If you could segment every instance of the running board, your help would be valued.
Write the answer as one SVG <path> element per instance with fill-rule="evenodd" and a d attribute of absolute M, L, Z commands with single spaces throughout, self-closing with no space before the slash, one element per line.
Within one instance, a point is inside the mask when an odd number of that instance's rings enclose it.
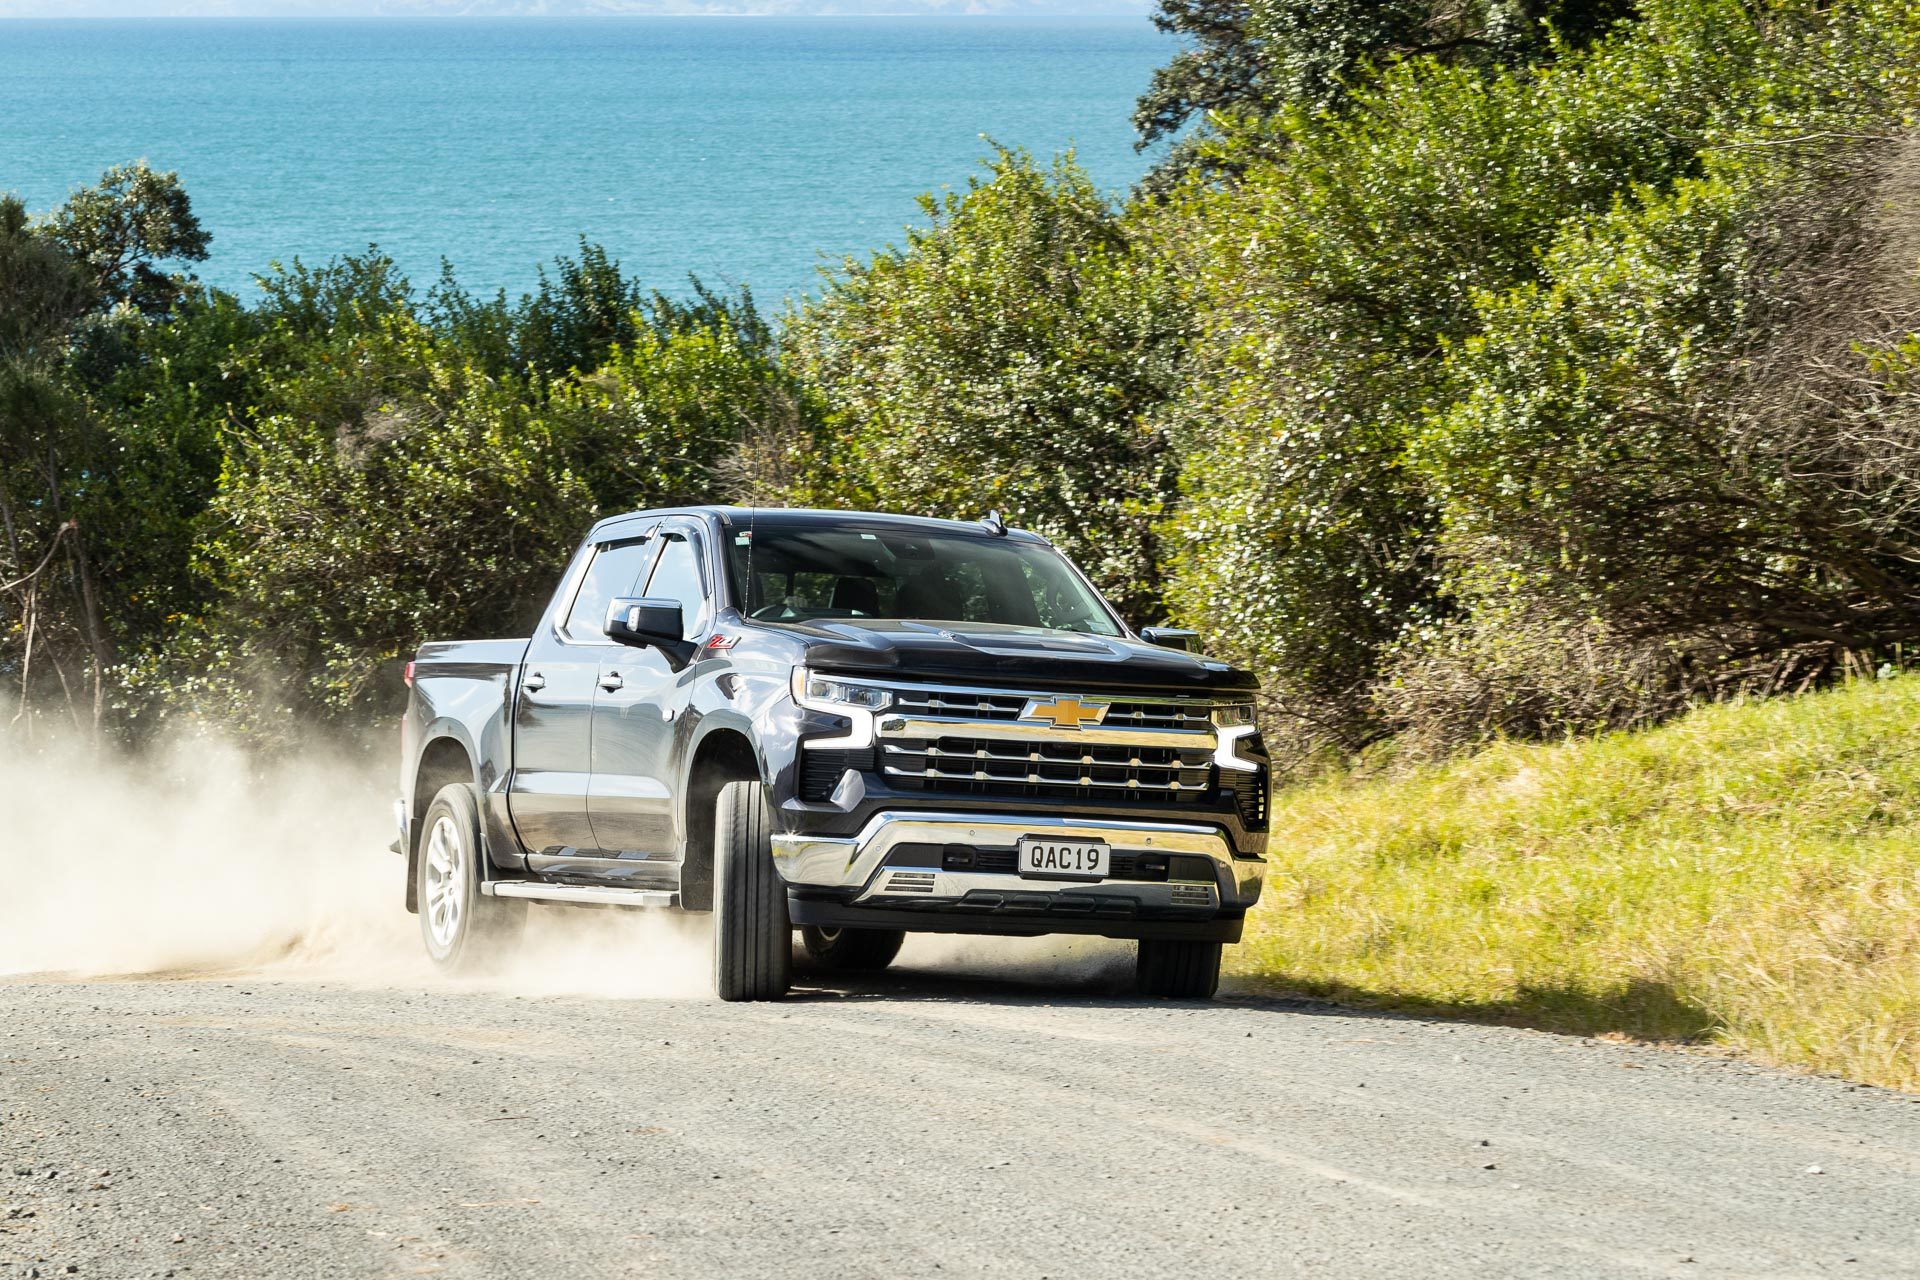
<path fill-rule="evenodd" d="M 668 890 L 627 888 L 611 886 L 550 884 L 526 881 L 506 880 L 483 882 L 480 887 L 483 896 L 575 903 L 602 904 L 636 907 L 664 908 L 678 906 L 678 894 Z"/>

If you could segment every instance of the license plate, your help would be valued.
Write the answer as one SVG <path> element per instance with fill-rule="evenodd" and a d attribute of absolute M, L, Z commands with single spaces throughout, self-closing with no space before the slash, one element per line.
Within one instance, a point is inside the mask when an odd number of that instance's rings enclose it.
<path fill-rule="evenodd" d="M 1102 879 L 1108 874 L 1110 866 L 1110 848 L 1103 841 L 1063 840 L 1029 836 L 1020 838 L 1018 849 L 1018 871 L 1024 877 L 1060 879 Z"/>

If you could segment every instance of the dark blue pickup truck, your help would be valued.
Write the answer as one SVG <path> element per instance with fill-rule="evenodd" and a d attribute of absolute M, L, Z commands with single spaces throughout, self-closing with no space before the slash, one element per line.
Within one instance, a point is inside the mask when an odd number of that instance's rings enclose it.
<path fill-rule="evenodd" d="M 1042 537 L 1001 525 L 837 512 L 704 507 L 624 514 L 598 523 L 575 554 L 532 638 L 426 644 L 409 667 L 396 847 L 408 858 L 406 902 L 436 963 L 469 966 L 510 945 L 531 901 L 662 907 L 713 913 L 716 992 L 724 999 L 775 999 L 788 991 L 794 929 L 819 965 L 847 970 L 884 968 L 909 930 L 1021 936 L 1069 932 L 1138 940 L 1138 984 L 1149 995 L 1206 999 L 1216 988 L 1222 944 L 1236 941 L 1263 884 L 1269 765 L 1254 719 L 1255 681 L 1247 671 L 1187 651 L 1191 633 L 1127 627 L 1080 572 Z"/>

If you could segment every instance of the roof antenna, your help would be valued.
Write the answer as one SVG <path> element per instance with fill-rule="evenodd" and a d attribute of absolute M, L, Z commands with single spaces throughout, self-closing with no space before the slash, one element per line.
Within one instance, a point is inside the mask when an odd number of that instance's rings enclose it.
<path fill-rule="evenodd" d="M 978 522 L 991 534 L 995 536 L 1005 536 L 1007 532 L 1007 527 L 997 510 L 990 510 L 988 514 Z"/>

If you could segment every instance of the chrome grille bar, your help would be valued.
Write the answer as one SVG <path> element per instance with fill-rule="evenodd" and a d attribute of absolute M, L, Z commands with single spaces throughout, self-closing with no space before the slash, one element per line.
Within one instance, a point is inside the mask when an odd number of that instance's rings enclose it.
<path fill-rule="evenodd" d="M 1143 791 L 1165 791 L 1170 793 L 1205 790 L 1206 783 L 1183 784 L 1177 779 L 1161 782 L 1143 782 L 1139 779 L 1105 780 L 1084 776 L 1076 778 L 1050 778 L 1034 773 L 1021 777 L 990 773 L 985 771 L 954 772 L 929 766 L 923 769 L 908 769 L 888 765 L 883 768 L 887 775 L 949 781 L 976 782 L 1000 782 L 1015 785 L 1074 787 L 1089 787 Z"/>
<path fill-rule="evenodd" d="M 1099 765 L 1103 767 L 1178 770 L 1205 767 L 1206 759 L 1159 761 L 1142 759 L 1136 755 L 1123 758 L 1103 758 L 1087 752 L 1072 743 L 1038 743 L 1039 750 L 1020 752 L 997 751 L 985 748 L 953 748 L 936 745 L 913 746 L 887 742 L 883 747 L 887 754 L 951 758 L 955 760 L 974 759 L 1026 763 Z"/>
<path fill-rule="evenodd" d="M 1213 720 L 1213 708 L 1225 698 L 1064 695 L 1057 692 L 958 687 L 888 685 L 890 704 L 875 715 L 880 771 L 901 786 L 988 793 L 1125 795 L 1141 799 L 1186 800 L 1207 792 L 1214 784 L 1213 758 L 1219 739 Z M 1068 728 L 1020 717 L 1032 701 L 1065 698 L 1106 707 L 1101 723 Z"/>

